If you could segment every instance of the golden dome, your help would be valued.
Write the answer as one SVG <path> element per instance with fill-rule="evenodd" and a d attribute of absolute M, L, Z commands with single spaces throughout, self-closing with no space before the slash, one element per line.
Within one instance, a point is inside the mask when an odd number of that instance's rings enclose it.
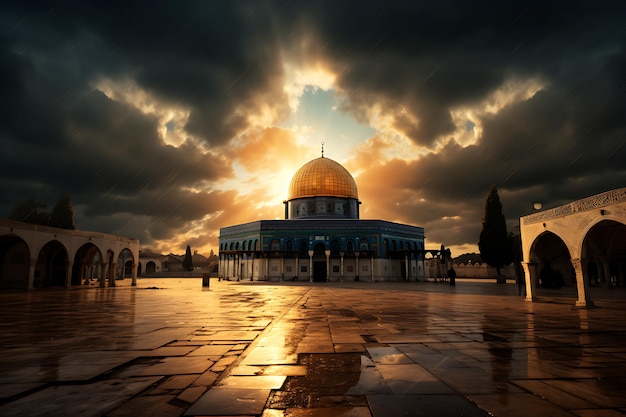
<path fill-rule="evenodd" d="M 324 196 L 331 196 L 358 199 L 358 195 L 356 183 L 350 173 L 340 164 L 328 158 L 322 156 L 307 163 L 300 168 L 293 177 L 290 184 L 288 200 L 305 197 Z"/>

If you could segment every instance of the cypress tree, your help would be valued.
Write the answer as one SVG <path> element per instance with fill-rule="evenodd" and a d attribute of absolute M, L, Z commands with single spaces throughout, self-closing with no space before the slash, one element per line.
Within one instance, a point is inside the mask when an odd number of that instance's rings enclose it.
<path fill-rule="evenodd" d="M 500 267 L 510 264 L 514 259 L 511 240 L 507 232 L 506 221 L 502 211 L 502 205 L 495 185 L 492 185 L 486 200 L 479 242 L 479 247 L 481 258 L 489 265 L 496 268 L 497 274 L 497 281 L 501 283 L 505 282 L 501 278 Z"/>
<path fill-rule="evenodd" d="M 183 269 L 187 271 L 192 271 L 193 269 L 193 264 L 190 246 L 188 244 L 187 246 L 185 256 L 183 260 Z"/>
<path fill-rule="evenodd" d="M 71 202 L 71 197 L 68 195 L 62 195 L 59 199 L 56 205 L 53 209 L 50 215 L 49 220 L 49 225 L 55 227 L 66 229 L 75 229 L 74 220 L 74 211 Z"/>

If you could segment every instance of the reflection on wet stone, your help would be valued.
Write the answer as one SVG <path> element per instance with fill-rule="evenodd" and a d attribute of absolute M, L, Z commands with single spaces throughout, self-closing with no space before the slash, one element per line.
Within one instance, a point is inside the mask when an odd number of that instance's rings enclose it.
<path fill-rule="evenodd" d="M 363 283 L 352 289 L 349 284 L 317 285 L 215 283 L 209 291 L 198 291 L 199 285 L 174 280 L 158 284 L 160 291 L 137 291 L 120 286 L 112 290 L 50 291 L 0 295 L 2 317 L 0 341 L 0 415 L 78 415 L 95 417 L 154 414 L 173 417 L 223 415 L 275 417 L 348 416 L 378 417 L 397 416 L 497 416 L 526 417 L 531 411 L 534 415 L 595 417 L 621 414 L 626 407 L 626 339 L 623 298 L 602 302 L 602 308 L 575 311 L 564 303 L 527 303 L 517 298 L 514 286 L 458 284 L 453 295 L 443 287 L 425 283 Z"/>
<path fill-rule="evenodd" d="M 307 376 L 289 378 L 281 391 L 270 400 L 270 408 L 303 408 L 310 407 L 312 402 L 319 402 L 321 397 L 335 396 L 347 393 L 352 387 L 358 384 L 361 370 L 361 355 L 348 353 L 342 354 L 301 354 L 299 358 L 299 364 L 307 368 Z"/>

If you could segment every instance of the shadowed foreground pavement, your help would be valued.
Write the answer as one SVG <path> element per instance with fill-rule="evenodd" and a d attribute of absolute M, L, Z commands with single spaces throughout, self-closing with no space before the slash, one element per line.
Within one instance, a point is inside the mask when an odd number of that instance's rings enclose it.
<path fill-rule="evenodd" d="M 540 293 L 540 302 L 528 303 L 518 296 L 516 285 L 457 281 L 457 287 L 432 283 L 242 283 L 211 280 L 210 288 L 201 288 L 201 278 L 139 279 L 137 288 L 119 280 L 116 288 L 87 287 L 26 292 L 0 292 L 0 416 L 374 416 L 552 416 L 610 417 L 626 415 L 626 293 L 622 290 L 594 290 L 595 309 L 576 309 L 568 290 Z"/>

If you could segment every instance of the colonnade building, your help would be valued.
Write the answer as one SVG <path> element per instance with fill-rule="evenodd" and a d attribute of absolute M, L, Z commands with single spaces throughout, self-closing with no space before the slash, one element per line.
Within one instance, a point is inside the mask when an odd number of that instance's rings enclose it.
<path fill-rule="evenodd" d="M 284 202 L 285 220 L 263 220 L 221 228 L 219 240 L 219 275 L 220 279 L 320 281 L 352 281 L 359 280 L 382 281 L 417 280 L 424 276 L 424 228 L 382 220 L 361 220 L 357 186 L 353 177 L 342 165 L 326 157 L 320 157 L 309 161 L 296 172 L 291 181 L 287 200 Z"/>

